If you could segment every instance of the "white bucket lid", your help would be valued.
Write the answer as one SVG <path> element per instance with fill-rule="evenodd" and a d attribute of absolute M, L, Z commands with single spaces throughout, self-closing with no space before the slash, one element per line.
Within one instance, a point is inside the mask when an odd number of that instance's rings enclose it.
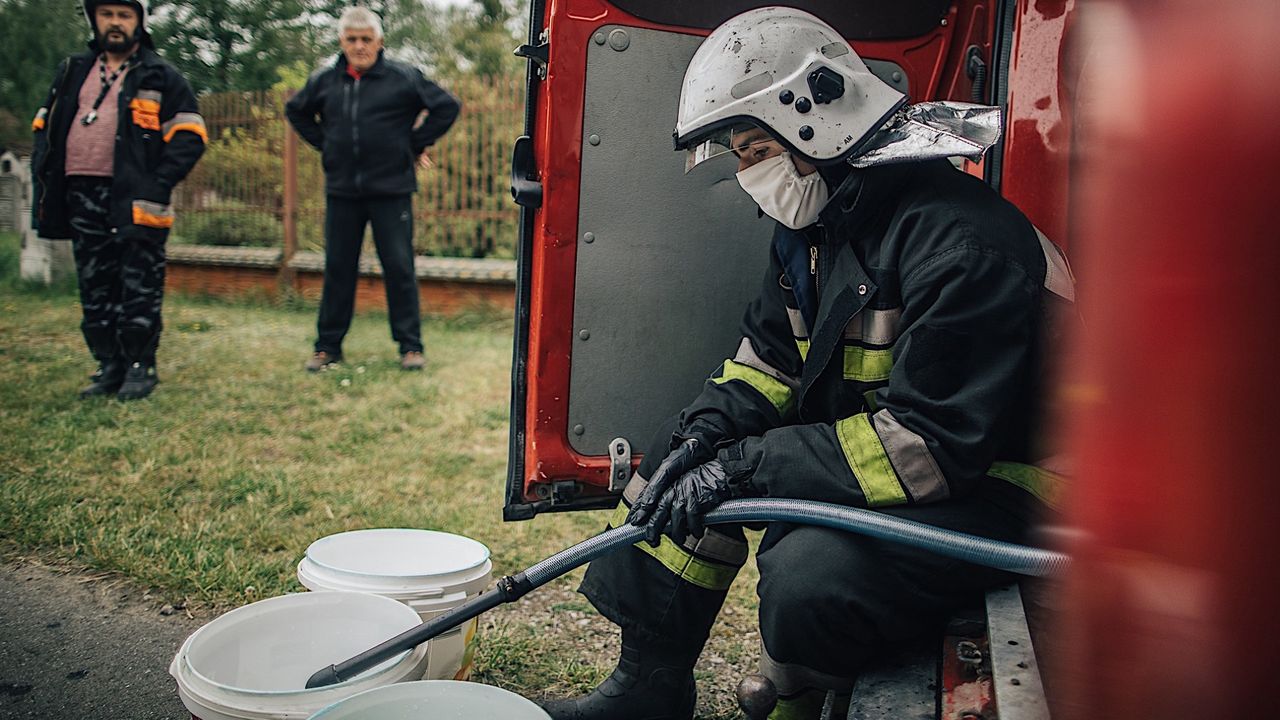
<path fill-rule="evenodd" d="M 380 596 L 353 592 L 321 592 L 286 595 L 259 601 L 222 615 L 187 637 L 169 669 L 183 693 L 205 707 L 242 717 L 305 718 L 318 709 L 357 692 L 422 676 L 426 662 L 426 644 L 402 653 L 348 681 L 327 687 L 309 690 L 304 685 L 313 672 L 345 660 L 419 624 L 418 614 L 400 602 Z"/>
<path fill-rule="evenodd" d="M 506 720 L 550 720 L 549 715 L 534 703 L 514 693 L 496 687 L 469 682 L 433 680 L 404 683 L 362 692 L 324 709 L 312 716 L 309 720 L 420 720 L 424 718 L 499 718 Z"/>
<path fill-rule="evenodd" d="M 315 541 L 307 549 L 299 570 L 331 587 L 372 592 L 401 592 L 461 586 L 488 576 L 492 568 L 489 549 L 482 543 L 460 535 L 421 529 L 383 528 L 352 531 L 328 536 Z"/>

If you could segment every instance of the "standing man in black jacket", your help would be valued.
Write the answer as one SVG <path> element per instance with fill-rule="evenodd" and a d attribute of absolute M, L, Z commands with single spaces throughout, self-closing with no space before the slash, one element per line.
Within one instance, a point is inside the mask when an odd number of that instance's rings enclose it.
<path fill-rule="evenodd" d="M 313 373 L 342 359 L 342 343 L 352 318 L 359 257 L 366 224 L 372 223 L 374 239 L 382 269 L 393 340 L 398 343 L 402 370 L 421 370 L 425 365 L 421 338 L 418 289 L 414 265 L 412 209 L 411 196 L 416 190 L 415 162 L 451 126 L 460 111 L 460 102 L 413 67 L 384 58 L 383 35 L 379 17 L 365 7 L 351 7 L 340 16 L 338 32 L 342 51 L 335 64 L 313 74 L 302 91 L 287 103 L 286 115 L 301 137 L 321 152 L 326 176 L 325 275 L 314 353 L 304 367 Z M 417 123 L 421 111 L 427 110 L 425 121 Z"/>
<path fill-rule="evenodd" d="M 82 333 L 99 366 L 81 397 L 113 395 L 124 401 L 147 397 L 158 381 L 154 359 L 162 327 L 161 310 L 165 272 L 165 241 L 175 218 L 169 201 L 173 187 L 189 173 L 204 151 L 208 133 L 189 84 L 174 68 L 159 57 L 146 30 L 147 0 L 84 0 L 84 11 L 94 35 L 89 52 L 70 57 L 60 65 L 46 100 L 32 123 L 35 137 L 32 168 L 35 184 L 32 225 L 45 238 L 72 238 L 83 312 Z"/>

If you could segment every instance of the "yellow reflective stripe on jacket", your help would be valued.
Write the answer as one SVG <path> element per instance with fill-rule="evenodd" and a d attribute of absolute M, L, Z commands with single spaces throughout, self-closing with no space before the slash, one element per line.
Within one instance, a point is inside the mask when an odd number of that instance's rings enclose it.
<path fill-rule="evenodd" d="M 879 382 L 889 378 L 893 362 L 892 349 L 873 350 L 857 346 L 846 346 L 844 350 L 843 365 L 843 377 L 848 380 L 867 382 Z"/>
<path fill-rule="evenodd" d="M 32 131 L 37 132 L 44 129 L 46 125 L 46 121 L 48 114 L 48 108 L 42 106 L 37 112 L 32 122 Z"/>
<path fill-rule="evenodd" d="M 1058 509 L 1067 481 L 1066 476 L 1038 467 L 1020 463 L 1000 461 L 993 464 L 986 475 L 1006 481 L 1023 488 L 1054 509 Z"/>
<path fill-rule="evenodd" d="M 792 399 L 792 391 L 786 384 L 762 371 L 732 360 L 726 360 L 723 365 L 721 377 L 710 379 L 718 385 L 734 380 L 742 381 L 764 396 L 780 412 L 784 415 Z"/>
<path fill-rule="evenodd" d="M 677 545 L 669 537 L 662 535 L 658 548 L 650 547 L 647 542 L 642 541 L 633 546 L 657 560 L 680 579 L 708 590 L 725 590 L 729 588 L 737 574 L 738 568 L 701 560 Z M 609 525 L 614 528 L 622 526 L 630 509 L 621 501 L 611 517 Z"/>
<path fill-rule="evenodd" d="M 806 340 L 797 339 L 796 341 L 799 353 L 802 359 L 802 361 L 807 359 L 807 355 L 810 347 L 810 341 L 806 339 Z"/>
<path fill-rule="evenodd" d="M 835 427 L 838 439 L 848 464 L 863 492 L 869 507 L 904 504 L 909 500 L 894 471 L 880 439 L 872 426 L 868 415 L 860 414 L 837 421 Z"/>

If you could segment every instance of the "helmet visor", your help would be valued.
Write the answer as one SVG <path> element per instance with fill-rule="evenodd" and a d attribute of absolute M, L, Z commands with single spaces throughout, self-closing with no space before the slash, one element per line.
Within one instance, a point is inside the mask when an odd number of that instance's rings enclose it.
<path fill-rule="evenodd" d="M 727 155 L 735 156 L 740 166 L 745 162 L 747 167 L 765 159 L 781 154 L 785 149 L 781 143 L 772 137 L 768 131 L 757 125 L 750 123 L 743 123 L 712 130 L 685 145 L 685 173 L 689 172 L 698 166 L 715 159 Z"/>

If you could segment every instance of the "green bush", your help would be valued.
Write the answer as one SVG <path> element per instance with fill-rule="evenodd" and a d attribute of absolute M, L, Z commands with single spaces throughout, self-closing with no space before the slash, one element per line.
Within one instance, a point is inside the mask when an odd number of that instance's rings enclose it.
<path fill-rule="evenodd" d="M 9 284 L 16 280 L 19 275 L 21 239 L 18 233 L 0 232 L 0 284 Z"/>
<path fill-rule="evenodd" d="M 218 211 L 190 212 L 180 219 L 178 231 L 182 239 L 192 244 L 252 247 L 277 247 L 283 244 L 283 225 L 277 218 L 258 212 Z"/>

